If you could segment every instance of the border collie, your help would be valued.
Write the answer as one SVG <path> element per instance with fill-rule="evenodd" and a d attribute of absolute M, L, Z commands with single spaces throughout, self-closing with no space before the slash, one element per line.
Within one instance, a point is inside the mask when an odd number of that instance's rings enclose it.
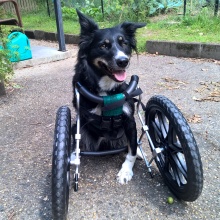
<path fill-rule="evenodd" d="M 77 81 L 93 94 L 103 96 L 118 94 L 123 92 L 128 86 L 125 82 L 126 78 L 126 69 L 128 68 L 132 52 L 132 50 L 136 51 L 136 46 L 135 33 L 137 29 L 145 26 L 144 23 L 125 22 L 117 26 L 111 28 L 99 29 L 98 25 L 92 20 L 77 10 L 81 29 L 78 56 L 75 68 L 75 74 L 73 78 L 73 89 Z M 117 179 L 119 183 L 124 184 L 131 180 L 133 173 L 132 169 L 136 160 L 137 150 L 137 132 L 136 125 L 133 114 L 134 114 L 134 103 L 132 98 L 126 101 L 122 107 L 122 114 L 115 117 L 109 117 L 110 122 L 108 127 L 103 129 L 100 123 L 104 123 L 100 119 L 105 118 L 102 114 L 102 109 L 100 105 L 92 102 L 81 95 L 80 100 L 81 139 L 80 144 L 81 149 L 88 151 L 101 151 L 110 149 L 114 149 L 119 147 L 128 146 L 128 153 L 120 171 L 117 175 Z M 74 93 L 73 104 L 76 109 L 76 96 Z M 73 134 L 75 134 L 75 126 L 73 126 Z"/>

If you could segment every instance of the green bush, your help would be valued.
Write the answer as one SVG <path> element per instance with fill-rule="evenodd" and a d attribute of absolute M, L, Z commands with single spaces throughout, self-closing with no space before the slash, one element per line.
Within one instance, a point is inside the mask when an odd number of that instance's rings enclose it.
<path fill-rule="evenodd" d="M 143 21 L 148 17 L 159 13 L 160 12 L 164 12 L 169 9 L 179 7 L 183 2 L 179 0 L 113 0 L 115 1 L 109 0 L 103 0 L 104 6 L 104 17 L 105 21 L 116 22 L 120 22 L 124 20 Z M 86 0 L 82 1 L 72 0 L 62 0 L 62 10 L 64 18 L 76 20 L 77 18 L 75 11 L 75 8 L 77 8 L 87 15 L 93 18 L 97 21 L 103 21 L 103 17 L 101 5 L 101 2 L 96 0 Z"/>
<path fill-rule="evenodd" d="M 6 50 L 0 50 L 0 61 L 1 59 L 0 66 L 0 80 L 3 80 L 7 82 L 11 77 L 13 74 L 13 70 L 12 65 L 9 59 L 8 58 L 8 54 Z"/>
<path fill-rule="evenodd" d="M 2 81 L 2 80 L 7 82 L 12 76 L 13 74 L 13 68 L 11 63 L 9 59 L 9 52 L 6 48 L 7 41 L 7 30 L 1 27 L 0 28 L 0 81 Z"/>
<path fill-rule="evenodd" d="M 92 17 L 97 20 L 100 21 L 102 18 L 101 6 L 95 6 L 94 2 L 86 1 L 86 3 L 84 7 L 80 7 L 79 5 L 74 7 L 66 6 L 65 7 L 65 3 L 63 7 L 62 6 L 62 10 L 63 18 L 66 19 L 71 19 L 75 21 L 79 20 L 78 19 L 78 18 L 75 7 L 76 8 L 78 8 L 80 9 L 82 13 L 86 14 L 91 17 Z"/>

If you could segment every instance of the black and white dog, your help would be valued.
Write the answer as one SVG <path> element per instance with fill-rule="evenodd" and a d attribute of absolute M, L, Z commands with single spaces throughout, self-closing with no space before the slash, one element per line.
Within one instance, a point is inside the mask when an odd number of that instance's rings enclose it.
<path fill-rule="evenodd" d="M 129 65 L 132 50 L 136 50 L 136 46 L 135 33 L 137 29 L 145 26 L 145 23 L 139 23 L 125 22 L 115 27 L 103 29 L 99 29 L 98 25 L 92 20 L 87 17 L 77 10 L 79 21 L 81 28 L 78 57 L 75 69 L 75 74 L 73 78 L 73 85 L 74 89 L 77 81 L 93 94 L 102 96 L 118 94 L 124 91 L 129 86 L 125 83 L 126 77 L 126 69 Z M 91 151 L 100 151 L 108 149 L 107 147 L 112 149 L 128 145 L 128 153 L 120 171 L 117 175 L 118 182 L 122 184 L 126 183 L 131 180 L 133 173 L 132 169 L 136 160 L 137 150 L 137 134 L 136 125 L 133 114 L 134 114 L 134 106 L 133 99 L 127 100 L 122 108 L 123 112 L 120 116 L 121 121 L 119 126 L 114 126 L 114 120 L 118 123 L 118 118 L 113 119 L 110 129 L 102 129 L 99 123 L 102 116 L 102 110 L 100 105 L 92 102 L 81 95 L 80 100 L 81 140 L 80 145 L 84 150 Z M 73 103 L 76 108 L 76 97 L 74 93 Z M 73 125 L 73 133 L 75 133 L 75 128 Z M 99 122 L 95 122 L 96 117 Z"/>

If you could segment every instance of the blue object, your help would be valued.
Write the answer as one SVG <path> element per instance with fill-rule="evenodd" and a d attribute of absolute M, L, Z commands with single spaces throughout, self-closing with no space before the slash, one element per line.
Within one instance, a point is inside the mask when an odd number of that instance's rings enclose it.
<path fill-rule="evenodd" d="M 31 49 L 30 46 L 30 42 L 27 36 L 24 34 L 20 32 L 12 32 L 12 33 L 8 35 L 8 43 L 6 44 L 7 50 L 9 50 L 10 51 L 9 56 L 10 61 L 12 62 L 16 62 L 24 60 L 31 59 L 32 57 Z"/>

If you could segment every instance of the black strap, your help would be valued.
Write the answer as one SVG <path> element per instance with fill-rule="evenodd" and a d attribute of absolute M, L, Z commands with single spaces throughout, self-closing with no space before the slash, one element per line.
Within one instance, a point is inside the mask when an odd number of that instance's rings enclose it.
<path fill-rule="evenodd" d="M 82 107 L 81 108 L 83 117 L 86 118 L 87 123 L 86 124 L 91 126 L 96 130 L 99 132 L 100 136 L 104 137 L 109 140 L 116 140 L 122 137 L 124 133 L 123 123 L 124 117 L 124 115 L 115 116 L 109 117 L 111 116 L 101 116 L 90 113 L 88 110 Z"/>
<path fill-rule="evenodd" d="M 87 119 L 88 124 L 90 123 L 94 125 L 96 127 L 102 130 L 111 130 L 112 128 L 115 129 L 121 126 L 122 126 L 122 121 L 124 116 L 123 114 L 118 116 L 101 116 L 94 114 L 91 113 L 86 109 L 82 107 L 81 106 L 82 116 Z"/>
<path fill-rule="evenodd" d="M 135 98 L 133 98 L 134 102 L 140 102 L 140 103 L 142 107 L 143 111 L 146 111 L 146 108 L 144 104 L 143 105 L 143 101 L 142 103 L 139 99 Z"/>

